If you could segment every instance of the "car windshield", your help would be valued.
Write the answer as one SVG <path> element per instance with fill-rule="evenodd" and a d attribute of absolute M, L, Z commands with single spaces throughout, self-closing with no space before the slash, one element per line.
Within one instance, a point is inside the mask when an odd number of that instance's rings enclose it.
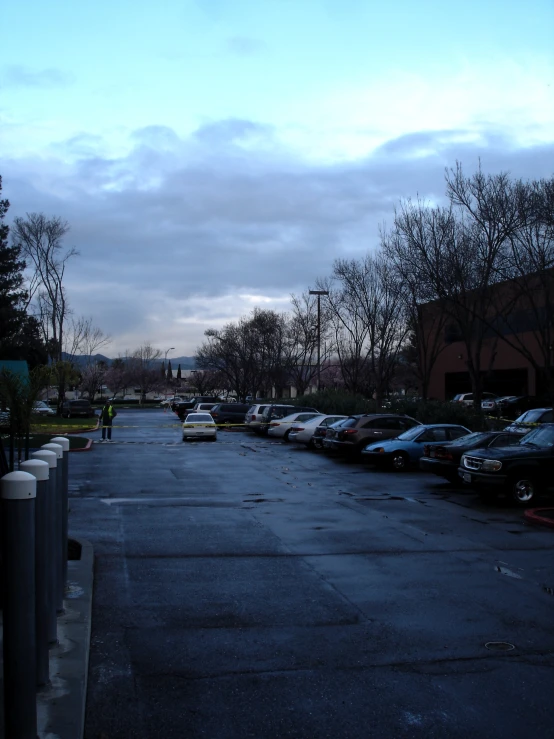
<path fill-rule="evenodd" d="M 550 447 L 554 446 L 554 426 L 545 427 L 539 428 L 527 434 L 519 443 L 519 445 L 527 445 L 543 447 Z"/>
<path fill-rule="evenodd" d="M 543 411 L 541 410 L 530 410 L 523 414 L 518 418 L 516 419 L 516 423 L 533 423 L 539 420 L 542 415 Z"/>
<path fill-rule="evenodd" d="M 187 423 L 194 422 L 213 422 L 213 419 L 211 415 L 203 413 L 194 413 L 188 415 L 187 419 Z"/>
<path fill-rule="evenodd" d="M 468 444 L 473 445 L 471 444 L 485 443 L 489 438 L 489 434 L 480 432 L 475 432 L 464 436 L 457 439 L 449 444 L 452 446 L 457 445 L 464 446 Z"/>
<path fill-rule="evenodd" d="M 414 440 L 424 429 L 420 426 L 416 426 L 399 435 L 397 438 L 401 440 L 406 441 Z"/>

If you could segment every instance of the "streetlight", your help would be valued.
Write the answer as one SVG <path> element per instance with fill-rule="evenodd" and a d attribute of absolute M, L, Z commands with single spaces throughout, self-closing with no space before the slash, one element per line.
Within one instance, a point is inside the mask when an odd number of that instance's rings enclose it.
<path fill-rule="evenodd" d="M 167 356 L 168 352 L 175 349 L 175 347 L 170 347 L 169 349 L 165 351 L 164 362 L 164 368 L 166 363 L 167 359 Z M 174 394 L 175 396 L 175 393 Z"/>
<path fill-rule="evenodd" d="M 328 296 L 329 292 L 325 290 L 309 290 L 309 295 L 317 295 L 317 317 L 318 321 L 317 334 L 317 389 L 319 393 L 320 388 L 321 370 L 321 361 L 320 350 L 321 346 L 320 325 L 320 300 L 321 296 Z"/>

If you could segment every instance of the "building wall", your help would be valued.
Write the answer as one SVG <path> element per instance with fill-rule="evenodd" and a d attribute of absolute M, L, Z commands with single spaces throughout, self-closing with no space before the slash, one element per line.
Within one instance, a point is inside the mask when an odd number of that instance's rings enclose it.
<path fill-rule="evenodd" d="M 498 394 L 533 395 L 538 394 L 536 373 L 530 362 L 502 339 L 492 338 L 485 340 L 481 358 L 481 369 L 484 377 L 483 390 Z M 428 396 L 442 400 L 449 399 L 459 392 L 467 392 L 471 390 L 469 375 L 467 368 L 467 352 L 463 342 L 453 342 L 445 347 L 438 357 L 431 374 Z M 521 339 L 532 354 L 539 362 L 541 354 L 534 333 L 520 334 Z M 456 378 L 459 377 L 459 389 L 454 389 Z"/>

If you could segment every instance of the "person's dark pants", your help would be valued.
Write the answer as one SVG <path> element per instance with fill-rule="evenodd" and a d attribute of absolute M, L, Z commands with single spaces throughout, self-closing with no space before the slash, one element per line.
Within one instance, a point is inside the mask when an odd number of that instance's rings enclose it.
<path fill-rule="evenodd" d="M 105 440 L 106 438 L 106 433 L 107 435 L 107 439 L 111 441 L 112 424 L 111 420 L 110 422 L 104 422 L 102 428 L 102 439 Z"/>

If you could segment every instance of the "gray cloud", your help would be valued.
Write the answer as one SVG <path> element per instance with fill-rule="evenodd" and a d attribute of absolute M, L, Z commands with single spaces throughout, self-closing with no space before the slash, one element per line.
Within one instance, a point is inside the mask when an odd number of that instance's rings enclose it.
<path fill-rule="evenodd" d="M 55 68 L 51 68 L 40 70 L 34 70 L 28 67 L 21 65 L 10 65 L 5 67 L 0 74 L 0 87 L 19 87 L 48 88 L 66 86 L 70 84 L 73 80 L 71 76 L 64 72 Z"/>
<path fill-rule="evenodd" d="M 274 128 L 249 121 L 232 120 L 209 123 L 185 139 L 162 125 L 137 130 L 132 137 L 133 147 L 128 155 L 114 160 L 86 150 L 97 140 L 73 139 L 55 149 L 79 154 L 71 167 L 52 160 L 43 163 L 4 159 L 3 172 L 4 195 L 11 200 L 10 217 L 36 210 L 63 216 L 72 223 L 67 242 L 81 251 L 68 273 L 71 300 L 76 313 L 95 315 L 102 328 L 131 346 L 131 336 L 167 336 L 171 344 L 180 330 L 190 352 L 203 333 L 205 321 L 222 322 L 252 307 L 238 295 L 263 295 L 276 298 L 311 287 L 318 276 L 328 275 L 335 257 L 358 255 L 378 246 L 378 226 L 384 221 L 391 222 L 393 209 L 399 198 L 418 195 L 436 199 L 444 194 L 444 169 L 461 159 L 468 173 L 475 169 L 480 157 L 485 171 L 509 170 L 514 176 L 531 177 L 551 176 L 554 144 L 519 149 L 495 131 L 479 143 L 460 143 L 460 132 L 422 132 L 390 141 L 363 160 L 324 165 L 304 163 L 279 142 Z M 179 318 L 185 321 L 180 329 L 172 320 Z"/>

